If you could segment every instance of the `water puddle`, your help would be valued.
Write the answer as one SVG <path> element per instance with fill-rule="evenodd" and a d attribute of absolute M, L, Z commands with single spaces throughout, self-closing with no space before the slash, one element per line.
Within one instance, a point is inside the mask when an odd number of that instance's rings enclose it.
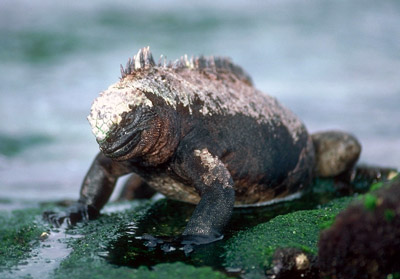
<path fill-rule="evenodd" d="M 161 200 L 153 206 L 151 212 L 147 215 L 145 220 L 127 225 L 120 233 L 121 236 L 108 247 L 108 253 L 104 258 L 109 262 L 113 264 L 127 266 L 134 268 L 141 266 L 146 266 L 151 267 L 158 264 L 163 263 L 183 262 L 197 267 L 206 266 L 210 266 L 217 270 L 230 275 L 237 275 L 227 271 L 223 267 L 223 262 L 224 244 L 227 238 L 220 241 L 197 247 L 192 253 L 187 254 L 181 249 L 172 250 L 166 254 L 159 245 L 153 248 L 146 246 L 146 240 L 141 239 L 142 236 L 150 234 L 154 236 L 169 238 L 166 236 L 178 236 L 183 232 L 184 228 L 194 209 L 194 206 L 170 200 Z"/>
<path fill-rule="evenodd" d="M 21 262 L 15 267 L 10 270 L 4 271 L 0 273 L 0 277 L 5 279 L 10 278 L 39 278 L 44 279 L 51 278 L 54 270 L 58 267 L 62 260 L 66 258 L 72 251 L 72 249 L 68 247 L 67 240 L 73 238 L 80 238 L 80 235 L 72 235 L 66 233 L 67 226 L 65 225 L 57 229 L 54 229 L 49 232 L 43 232 L 40 238 L 40 245 L 31 251 L 29 257 Z"/>
<path fill-rule="evenodd" d="M 163 200 L 155 204 L 145 219 L 136 224 L 131 224 L 125 227 L 120 233 L 120 237 L 110 245 L 106 259 L 113 264 L 127 266 L 134 268 L 141 266 L 146 266 L 151 267 L 157 264 L 162 263 L 184 262 L 184 263 L 199 267 L 204 266 L 210 266 L 217 270 L 230 275 L 236 274 L 241 271 L 236 271 L 225 270 L 223 264 L 224 262 L 225 242 L 238 232 L 269 220 L 280 214 L 284 214 L 301 209 L 309 209 L 314 207 L 318 204 L 317 200 L 311 200 L 309 196 L 304 196 L 303 198 L 295 201 L 276 204 L 267 207 L 247 208 L 236 209 L 221 241 L 216 242 L 206 245 L 198 246 L 193 252 L 188 254 L 180 249 L 173 250 L 167 253 L 163 251 L 160 246 L 153 248 L 147 247 L 146 240 L 141 239 L 142 236 L 149 234 L 153 236 L 165 237 L 170 236 L 177 236 L 181 234 L 194 209 L 194 206 L 179 202 L 170 200 Z"/>

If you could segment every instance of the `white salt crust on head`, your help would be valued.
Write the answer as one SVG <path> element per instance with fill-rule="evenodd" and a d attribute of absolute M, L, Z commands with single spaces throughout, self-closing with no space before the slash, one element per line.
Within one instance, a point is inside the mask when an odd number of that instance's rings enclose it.
<path fill-rule="evenodd" d="M 93 133 L 98 141 L 104 140 L 113 126 L 117 125 L 121 122 L 123 113 L 131 111 L 131 108 L 139 105 L 151 107 L 153 106 L 152 102 L 140 91 L 135 90 L 135 88 L 127 87 L 121 88 L 118 82 L 109 87 L 107 90 L 102 92 L 99 97 L 95 99 L 92 105 L 88 120 L 91 126 Z"/>

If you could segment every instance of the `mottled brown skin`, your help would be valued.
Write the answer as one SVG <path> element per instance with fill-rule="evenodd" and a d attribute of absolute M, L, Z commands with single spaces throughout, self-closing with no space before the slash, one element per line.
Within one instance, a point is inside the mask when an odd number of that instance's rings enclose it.
<path fill-rule="evenodd" d="M 102 115 L 102 106 L 93 104 L 90 120 L 101 150 L 94 161 L 83 182 L 79 201 L 62 214 L 47 213 L 46 218 L 55 223 L 61 223 L 65 218 L 73 223 L 82 219 L 95 219 L 110 197 L 118 177 L 130 173 L 136 173 L 154 189 L 171 198 L 197 204 L 196 208 L 182 236 L 182 243 L 207 243 L 220 239 L 224 227 L 230 218 L 234 205 L 259 205 L 272 200 L 286 197 L 302 190 L 310 183 L 315 164 L 314 145 L 303 124 L 289 111 L 281 106 L 276 100 L 261 93 L 254 88 L 249 77 L 239 68 L 226 59 L 214 58 L 180 59 L 173 65 L 155 65 L 148 48 L 144 48 L 129 63 L 124 71 L 122 67 L 122 79 L 108 91 L 112 95 L 124 90 L 136 98 L 129 107 L 129 111 L 123 112 L 119 123 L 101 129 L 96 127 L 103 125 L 104 119 L 118 119 Z M 103 104 L 100 98 L 98 104 Z"/>

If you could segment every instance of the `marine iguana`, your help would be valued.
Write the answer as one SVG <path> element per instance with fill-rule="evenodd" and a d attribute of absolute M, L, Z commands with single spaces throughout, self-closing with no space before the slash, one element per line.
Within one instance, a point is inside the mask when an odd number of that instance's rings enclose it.
<path fill-rule="evenodd" d="M 181 237 L 183 242 L 198 244 L 211 242 L 221 238 L 224 227 L 229 221 L 234 206 L 261 205 L 295 195 L 305 189 L 314 175 L 333 176 L 353 167 L 360 153 L 360 146 L 357 140 L 349 134 L 338 132 L 321 133 L 314 136 L 314 142 L 301 121 L 275 99 L 255 89 L 251 79 L 246 72 L 226 58 L 214 57 L 193 57 L 189 59 L 186 55 L 172 63 L 162 59 L 156 64 L 148 47 L 140 50 L 121 70 L 121 79 L 100 94 L 93 104 L 88 119 L 100 149 L 82 184 L 79 200 L 63 213 L 45 213 L 45 218 L 59 225 L 65 218 L 72 222 L 96 218 L 112 193 L 118 177 L 130 173 L 136 173 L 153 188 L 170 198 L 195 204 L 196 208 Z"/>

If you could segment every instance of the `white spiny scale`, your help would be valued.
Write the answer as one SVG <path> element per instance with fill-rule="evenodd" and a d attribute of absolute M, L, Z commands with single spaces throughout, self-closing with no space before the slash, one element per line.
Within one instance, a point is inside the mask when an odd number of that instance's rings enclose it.
<path fill-rule="evenodd" d="M 120 64 L 120 68 L 121 78 L 125 78 L 126 74 L 122 65 L 123 64 Z"/>
<path fill-rule="evenodd" d="M 134 56 L 134 60 L 135 70 L 139 69 L 141 68 L 141 64 L 140 62 L 142 53 L 142 49 L 139 49 L 138 53 Z"/>

